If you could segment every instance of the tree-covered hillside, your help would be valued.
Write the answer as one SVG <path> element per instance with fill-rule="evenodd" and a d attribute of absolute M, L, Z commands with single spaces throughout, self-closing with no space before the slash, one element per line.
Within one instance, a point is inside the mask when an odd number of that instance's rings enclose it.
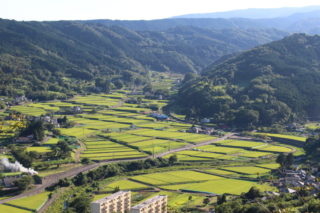
<path fill-rule="evenodd" d="M 60 22 L 19 22 L 7 20 L 0 20 L 0 95 L 12 95 L 25 94 L 31 98 L 48 99 L 56 97 L 62 97 L 67 94 L 86 92 L 106 91 L 112 86 L 119 88 L 123 85 L 143 85 L 147 80 L 147 70 L 181 72 L 197 72 L 223 55 L 251 48 L 263 43 L 282 38 L 286 33 L 275 30 L 241 30 L 237 29 L 219 30 L 212 30 L 187 26 L 176 27 L 165 31 L 134 31 L 118 26 L 110 26 L 94 23 L 70 21 Z"/>
<path fill-rule="evenodd" d="M 320 36 L 310 36 L 303 34 L 295 34 L 278 41 L 258 47 L 235 56 L 226 59 L 212 65 L 203 72 L 201 77 L 187 75 L 177 97 L 177 103 L 192 117 L 211 117 L 215 121 L 243 127 L 248 127 L 256 125 L 271 125 L 277 123 L 285 123 L 294 120 L 301 120 L 320 117 Z"/>

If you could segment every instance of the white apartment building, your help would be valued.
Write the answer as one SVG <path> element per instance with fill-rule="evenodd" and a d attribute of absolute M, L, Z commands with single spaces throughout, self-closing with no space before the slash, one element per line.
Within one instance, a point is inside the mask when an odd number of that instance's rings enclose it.
<path fill-rule="evenodd" d="M 130 211 L 131 205 L 131 192 L 129 191 L 120 191 L 111 195 L 98 200 L 91 203 L 91 213 L 126 213 Z"/>
<path fill-rule="evenodd" d="M 131 213 L 167 213 L 167 196 L 165 195 L 159 195 L 154 197 L 153 197 L 131 208 Z"/>

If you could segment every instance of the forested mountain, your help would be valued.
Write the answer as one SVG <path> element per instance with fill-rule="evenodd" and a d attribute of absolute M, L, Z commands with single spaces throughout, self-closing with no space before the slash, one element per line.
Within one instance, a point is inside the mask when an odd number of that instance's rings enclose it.
<path fill-rule="evenodd" d="M 269 125 L 277 123 L 285 123 L 292 120 L 320 118 L 320 36 L 310 36 L 303 34 L 295 34 L 279 41 L 273 42 L 225 59 L 213 64 L 203 72 L 201 77 L 196 77 L 191 75 L 187 75 L 177 97 L 177 102 L 179 106 L 184 108 L 190 117 L 211 117 L 215 121 L 248 128 L 247 127 L 259 125 Z"/>
<path fill-rule="evenodd" d="M 235 29 L 215 30 L 189 26 L 181 26 L 168 29 L 164 31 L 136 31 L 117 26 L 108 26 L 96 23 L 69 21 L 59 22 L 19 22 L 7 20 L 0 20 L 0 95 L 12 95 L 25 94 L 32 98 L 49 99 L 74 93 L 107 91 L 113 86 L 119 88 L 123 85 L 143 85 L 147 80 L 147 70 L 181 72 L 198 72 L 221 56 L 253 47 L 263 43 L 282 38 L 286 33 L 272 29 L 258 30 L 244 29 L 246 30 Z"/>

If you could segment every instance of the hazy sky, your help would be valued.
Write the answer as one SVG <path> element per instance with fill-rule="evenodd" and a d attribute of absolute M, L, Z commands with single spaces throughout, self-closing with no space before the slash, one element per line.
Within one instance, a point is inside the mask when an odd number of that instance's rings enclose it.
<path fill-rule="evenodd" d="M 125 19 L 129 20 L 138 19 L 156 19 L 170 17 L 178 15 L 194 13 L 203 13 L 238 9 L 255 8 L 298 7 L 312 5 L 320 5 L 320 0 L 0 0 L 0 18 L 22 20 L 76 20 L 93 19 Z"/>

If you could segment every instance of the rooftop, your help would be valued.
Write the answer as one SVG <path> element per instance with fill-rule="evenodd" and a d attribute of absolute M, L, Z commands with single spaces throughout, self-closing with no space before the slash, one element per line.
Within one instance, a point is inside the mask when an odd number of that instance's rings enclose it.
<path fill-rule="evenodd" d="M 140 209 L 148 205 L 153 203 L 158 200 L 160 200 L 164 198 L 168 198 L 167 197 L 166 195 L 158 195 L 156 196 L 151 198 L 131 208 L 134 209 Z"/>
<path fill-rule="evenodd" d="M 107 201 L 107 200 L 111 200 L 116 198 L 129 192 L 130 191 L 120 191 L 118 192 L 113 194 L 105 197 L 101 199 L 91 202 L 94 203 L 103 203 Z"/>

